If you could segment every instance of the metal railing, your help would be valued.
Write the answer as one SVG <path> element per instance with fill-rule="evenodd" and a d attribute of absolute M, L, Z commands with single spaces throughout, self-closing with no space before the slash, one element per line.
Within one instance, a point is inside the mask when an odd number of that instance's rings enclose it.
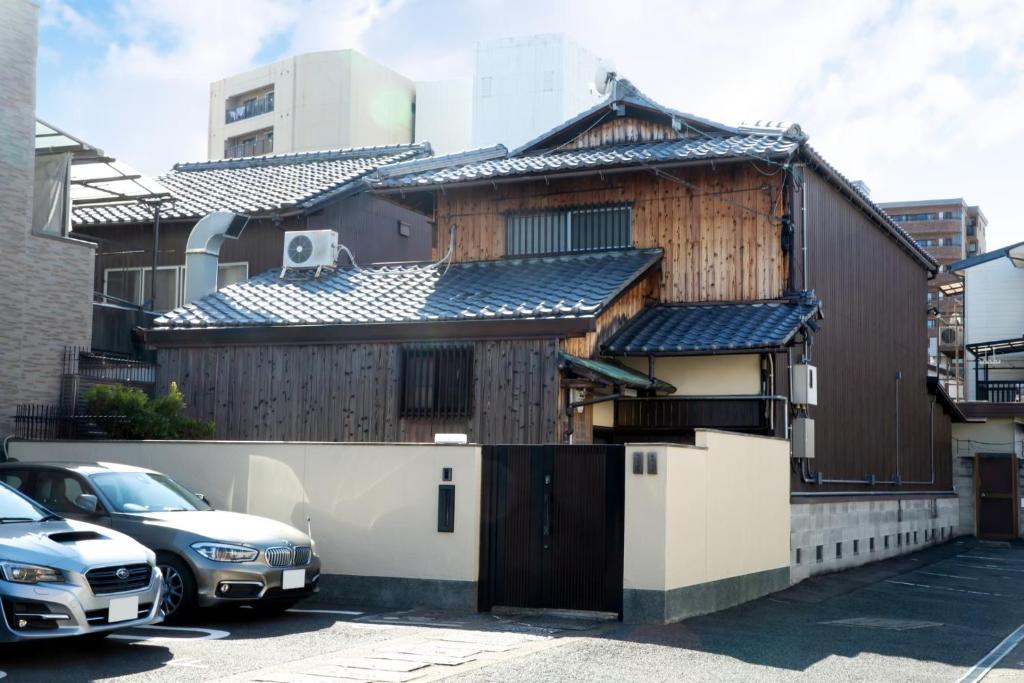
<path fill-rule="evenodd" d="M 256 156 L 273 153 L 273 138 L 260 138 L 253 140 L 248 140 L 235 144 L 229 144 L 225 145 L 225 158 L 234 158 Z"/>
<path fill-rule="evenodd" d="M 56 405 L 32 404 L 18 404 L 14 418 L 14 434 L 16 438 L 26 440 L 81 440 L 106 438 L 106 434 L 97 424 L 101 420 L 106 424 L 126 420 L 126 418 L 107 416 L 94 416 L 68 413 L 63 407 Z"/>
<path fill-rule="evenodd" d="M 76 375 L 81 378 L 110 383 L 152 385 L 156 379 L 156 368 L 154 364 L 122 356 L 98 353 L 79 347 L 65 347 L 63 365 L 63 375 Z"/>
<path fill-rule="evenodd" d="M 1018 402 L 1024 402 L 1024 380 L 1008 381 L 985 381 L 979 380 L 977 383 L 977 396 L 980 401 L 1015 403 Z"/>
<path fill-rule="evenodd" d="M 225 114 L 225 123 L 231 123 L 247 119 L 256 116 L 274 111 L 274 93 L 270 92 L 262 96 L 248 100 L 235 106 L 227 108 Z"/>

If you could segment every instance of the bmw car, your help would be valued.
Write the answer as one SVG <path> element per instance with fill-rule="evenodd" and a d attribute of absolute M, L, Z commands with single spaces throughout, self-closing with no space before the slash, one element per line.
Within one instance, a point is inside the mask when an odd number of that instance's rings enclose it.
<path fill-rule="evenodd" d="M 67 636 L 102 637 L 117 629 L 161 622 L 162 581 L 153 552 L 130 538 L 114 531 L 60 517 L 7 486 L 0 484 L 0 643 Z"/>
<path fill-rule="evenodd" d="M 184 621 L 196 608 L 216 606 L 250 606 L 263 613 L 282 612 L 317 590 L 321 564 L 309 535 L 283 523 L 252 515 L 215 510 L 201 494 L 191 492 L 164 474 L 147 469 L 111 463 L 32 463 L 8 461 L 0 464 L 0 482 L 7 483 L 57 513 L 121 532 L 153 550 L 165 584 L 162 606 L 167 622 Z"/>

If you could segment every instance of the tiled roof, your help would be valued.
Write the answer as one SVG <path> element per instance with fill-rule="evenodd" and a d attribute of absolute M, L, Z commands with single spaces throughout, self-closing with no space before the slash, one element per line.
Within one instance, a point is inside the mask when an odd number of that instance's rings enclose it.
<path fill-rule="evenodd" d="M 593 317 L 621 291 L 661 259 L 661 249 L 647 249 L 452 264 L 447 268 L 433 264 L 356 269 L 349 267 L 323 273 L 319 279 L 308 275 L 287 275 L 283 280 L 275 270 L 225 288 L 156 319 L 156 327 L 184 328 L 387 323 L 474 320 L 576 318 Z"/>
<path fill-rule="evenodd" d="M 370 178 L 371 185 L 382 188 L 413 188 L 529 175 L 581 170 L 596 170 L 609 167 L 634 166 L 642 167 L 646 164 L 707 159 L 720 159 L 738 157 L 782 157 L 799 147 L 799 141 L 779 136 L 740 134 L 640 143 L 622 144 L 580 149 L 566 149 L 515 156 L 472 163 L 458 163 L 458 159 L 449 167 L 380 178 Z"/>
<path fill-rule="evenodd" d="M 656 305 L 646 309 L 616 333 L 601 349 L 607 355 L 692 354 L 731 351 L 779 348 L 788 344 L 801 326 L 820 312 L 820 303 L 812 298 L 799 301 L 774 301 L 760 302 Z"/>
<path fill-rule="evenodd" d="M 172 170 L 157 180 L 171 192 L 176 201 L 162 210 L 163 219 L 197 219 L 215 210 L 227 210 L 253 215 L 295 208 L 308 208 L 317 202 L 339 195 L 369 173 L 385 165 L 430 156 L 429 143 L 262 156 L 217 161 L 176 164 Z M 95 207 L 80 206 L 72 208 L 74 226 L 152 221 L 152 209 L 136 204 Z"/>

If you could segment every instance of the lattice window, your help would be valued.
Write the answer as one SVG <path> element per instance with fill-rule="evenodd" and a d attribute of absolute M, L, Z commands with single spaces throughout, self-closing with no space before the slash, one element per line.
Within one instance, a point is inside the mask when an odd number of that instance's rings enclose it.
<path fill-rule="evenodd" d="M 406 417 L 431 417 L 435 418 L 468 417 L 471 411 L 473 387 L 473 348 L 467 345 L 426 345 L 402 348 L 401 416 Z"/>

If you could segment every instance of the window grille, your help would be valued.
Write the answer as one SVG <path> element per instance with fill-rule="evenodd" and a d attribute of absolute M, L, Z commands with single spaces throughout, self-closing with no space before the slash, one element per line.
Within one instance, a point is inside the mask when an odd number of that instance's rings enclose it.
<path fill-rule="evenodd" d="M 406 417 L 430 417 L 437 418 L 466 417 L 470 415 L 473 384 L 473 355 L 471 345 L 427 345 L 402 348 L 401 416 Z"/>

